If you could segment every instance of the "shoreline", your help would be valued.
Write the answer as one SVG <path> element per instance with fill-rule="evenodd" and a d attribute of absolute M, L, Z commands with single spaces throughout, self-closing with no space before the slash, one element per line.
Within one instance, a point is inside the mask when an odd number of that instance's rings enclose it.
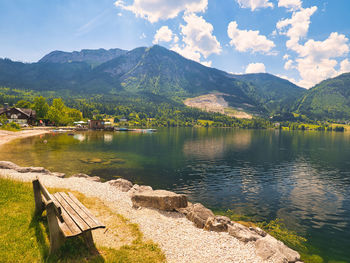
<path fill-rule="evenodd" d="M 8 143 L 14 140 L 24 138 L 46 134 L 50 132 L 50 130 L 38 129 L 27 129 L 29 130 L 24 130 L 13 132 L 14 131 L 0 130 L 0 147 L 7 143 Z"/>

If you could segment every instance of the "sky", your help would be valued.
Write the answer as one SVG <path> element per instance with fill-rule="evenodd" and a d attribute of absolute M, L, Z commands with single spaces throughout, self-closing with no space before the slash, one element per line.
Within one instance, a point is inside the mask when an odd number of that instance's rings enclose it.
<path fill-rule="evenodd" d="M 350 71 L 350 0 L 344 0 L 131 0 L 0 0 L 0 58 L 9 58 L 16 61 L 35 62 L 48 53 L 55 50 L 70 51 L 78 51 L 82 49 L 115 48 L 130 50 L 137 47 L 157 44 L 177 52 L 185 57 L 211 67 L 237 74 L 266 72 L 285 78 L 302 87 L 309 88 L 323 80 Z"/>

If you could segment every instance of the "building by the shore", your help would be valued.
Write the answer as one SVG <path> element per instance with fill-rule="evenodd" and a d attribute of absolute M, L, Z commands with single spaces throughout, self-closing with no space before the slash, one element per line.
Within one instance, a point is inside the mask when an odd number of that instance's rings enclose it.
<path fill-rule="evenodd" d="M 10 107 L 5 103 L 4 107 L 0 109 L 0 115 L 5 115 L 9 122 L 14 122 L 20 125 L 24 125 L 27 124 L 31 125 L 35 124 L 36 120 L 36 112 L 35 110 L 22 108 Z"/>

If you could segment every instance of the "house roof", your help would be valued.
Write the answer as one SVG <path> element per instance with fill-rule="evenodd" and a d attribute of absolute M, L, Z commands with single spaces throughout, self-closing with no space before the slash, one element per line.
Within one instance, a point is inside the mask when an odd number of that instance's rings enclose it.
<path fill-rule="evenodd" d="M 0 108 L 0 115 L 4 113 L 13 109 L 14 109 L 20 112 L 28 117 L 34 116 L 36 115 L 36 111 L 35 110 L 22 108 L 21 108 L 10 107 L 6 109 L 4 108 Z"/>

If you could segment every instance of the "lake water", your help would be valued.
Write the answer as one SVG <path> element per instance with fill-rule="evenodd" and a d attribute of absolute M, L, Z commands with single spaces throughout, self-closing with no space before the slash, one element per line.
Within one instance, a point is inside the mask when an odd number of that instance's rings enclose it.
<path fill-rule="evenodd" d="M 260 220 L 270 220 L 278 217 L 284 219 L 286 225 L 308 239 L 309 243 L 327 260 L 334 260 L 350 262 L 350 133 L 322 132 L 293 132 L 273 130 L 256 130 L 173 128 L 175 129 L 159 129 L 157 133 L 148 134 L 121 132 L 110 133 L 106 132 L 83 132 L 70 136 L 66 134 L 57 134 L 31 138 L 11 143 L 0 149 L 0 160 L 10 160 L 20 165 L 31 166 L 43 166 L 50 170 L 72 174 L 81 172 L 102 177 L 107 180 L 123 177 L 135 183 L 150 185 L 156 189 L 166 189 L 186 194 L 192 202 L 201 202 L 206 206 L 216 210 L 232 209 L 237 213 L 248 215 Z"/>

